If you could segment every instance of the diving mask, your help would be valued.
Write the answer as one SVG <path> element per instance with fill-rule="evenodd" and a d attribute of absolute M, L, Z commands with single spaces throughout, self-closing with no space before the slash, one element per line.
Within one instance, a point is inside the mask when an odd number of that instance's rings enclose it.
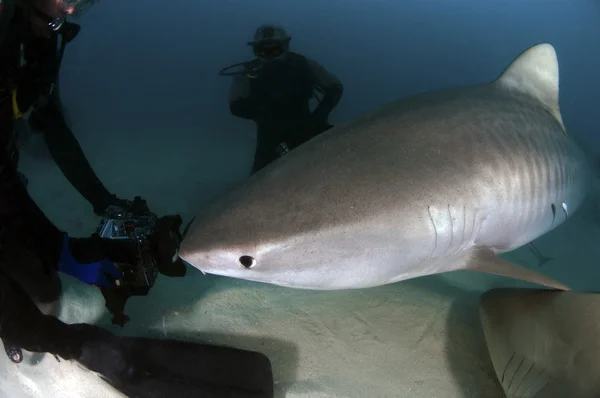
<path fill-rule="evenodd" d="M 266 44 L 259 44 L 254 47 L 254 54 L 258 57 L 268 59 L 276 58 L 282 55 L 286 51 L 280 43 L 276 43 L 270 44 Z"/>
<path fill-rule="evenodd" d="M 80 17 L 88 11 L 98 0 L 52 0 L 59 4 L 66 14 L 76 17 Z"/>
<path fill-rule="evenodd" d="M 51 17 L 45 12 L 34 6 L 30 8 L 38 17 L 45 21 L 52 30 L 52 31 L 57 32 L 62 28 L 66 21 L 68 15 L 79 17 L 86 13 L 97 0 L 45 0 L 54 2 L 54 6 L 58 7 L 65 15 L 58 17 Z"/>
<path fill-rule="evenodd" d="M 258 57 L 262 59 L 269 60 L 278 58 L 288 51 L 289 47 L 289 43 L 290 39 L 285 40 L 262 40 L 257 42 L 253 42 L 247 43 L 252 46 L 254 54 Z"/>

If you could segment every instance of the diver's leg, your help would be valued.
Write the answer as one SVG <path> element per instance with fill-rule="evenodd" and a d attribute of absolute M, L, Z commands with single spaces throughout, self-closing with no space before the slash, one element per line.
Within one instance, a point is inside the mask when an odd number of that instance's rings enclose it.
<path fill-rule="evenodd" d="M 47 311 L 43 309 L 54 305 L 60 298 L 62 290 L 60 277 L 56 271 L 43 266 L 42 262 L 29 250 L 16 242 L 11 242 L 10 239 L 3 239 L 3 245 L 2 261 L 0 259 L 0 271 L 10 275 L 11 278 L 22 287 L 27 294 L 45 314 L 51 314 L 52 310 Z"/>
<path fill-rule="evenodd" d="M 61 281 L 58 273 L 49 271 L 44 269 L 40 261 L 29 251 L 19 246 L 6 241 L 6 245 L 3 248 L 3 257 L 4 261 L 0 261 L 0 271 L 10 276 L 26 293 L 34 302 L 38 309 L 45 315 L 55 315 L 60 297 L 61 293 Z M 20 363 L 23 359 L 21 347 L 16 343 L 7 339 L 3 339 L 5 351 L 9 358 L 15 363 Z"/>
<path fill-rule="evenodd" d="M 252 175 L 256 173 L 266 166 L 274 160 L 276 160 L 274 156 L 272 160 L 270 156 L 267 156 L 263 153 L 256 151 L 254 159 L 251 174 Z"/>
<path fill-rule="evenodd" d="M 277 151 L 278 142 L 272 139 L 268 139 L 269 135 L 259 131 L 258 134 L 256 147 L 254 159 L 251 174 L 251 176 L 278 158 Z"/>
<path fill-rule="evenodd" d="M 309 128 L 300 129 L 297 131 L 292 133 L 288 133 L 291 137 L 290 139 L 291 149 L 294 149 L 317 136 L 330 129 L 335 126 L 328 123 L 320 124 L 314 125 L 309 124 Z"/>
<path fill-rule="evenodd" d="M 65 359 L 72 359 L 78 357 L 83 343 L 82 339 L 76 339 L 69 330 L 69 326 L 56 318 L 42 313 L 21 286 L 4 273 L 0 271 L 0 337 L 11 345 L 17 346 L 32 352 L 46 352 L 59 355 Z"/>
<path fill-rule="evenodd" d="M 120 378 L 124 377 L 129 366 L 127 359 L 127 353 L 117 337 L 102 328 L 87 324 L 66 324 L 55 317 L 43 314 L 23 289 L 13 280 L 4 273 L 0 271 L 0 337 L 5 341 L 31 352 L 44 353 L 50 353 L 61 357 L 66 360 L 75 360 L 92 371 L 100 373 L 107 377 L 114 378 Z"/>
<path fill-rule="evenodd" d="M 4 272 L 0 272 L 0 337 L 30 352 L 47 352 L 61 357 L 66 360 L 75 360 L 87 368 L 102 375 L 104 380 L 128 396 L 150 396 L 158 398 L 171 398 L 175 396 L 196 396 L 220 398 L 236 396 L 242 398 L 273 398 L 273 380 L 270 360 L 261 353 L 227 347 L 222 347 L 199 343 L 162 339 L 126 337 L 118 337 L 101 328 L 86 324 L 67 325 L 54 317 L 42 314 L 24 290 Z"/>
<path fill-rule="evenodd" d="M 35 300 L 39 310 L 47 314 L 52 313 L 61 291 L 60 280 L 55 270 L 44 268 L 43 261 L 53 264 L 58 261 L 59 252 L 55 247 L 60 244 L 57 238 L 61 239 L 62 235 L 45 216 L 30 197 L 22 183 L 16 170 L 15 156 L 6 159 L 0 174 L 0 218 L 1 222 L 0 235 L 0 274 L 11 275 L 11 281 L 19 285 Z M 13 362 L 20 362 L 23 358 L 20 344 L 4 334 L 1 335 L 6 353 Z M 5 288 L 1 286 L 0 295 L 4 293 Z M 1 318 L 6 310 L 2 309 L 0 314 Z"/>

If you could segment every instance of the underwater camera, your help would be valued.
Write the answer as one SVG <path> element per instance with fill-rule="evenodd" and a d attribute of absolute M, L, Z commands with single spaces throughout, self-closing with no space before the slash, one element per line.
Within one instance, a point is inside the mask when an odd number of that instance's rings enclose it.
<path fill-rule="evenodd" d="M 147 295 L 157 279 L 159 271 L 155 257 L 148 238 L 152 235 L 157 218 L 155 214 L 151 213 L 145 201 L 137 195 L 127 208 L 116 206 L 110 206 L 105 213 L 97 232 L 100 237 L 107 239 L 120 240 L 135 247 L 136 257 L 134 264 L 124 263 L 115 263 L 115 265 L 123 274 L 122 278 L 116 281 L 117 288 L 100 288 L 106 302 L 106 306 L 113 316 L 112 323 L 122 326 L 130 319 L 124 312 L 125 303 L 132 296 L 143 296 Z"/>

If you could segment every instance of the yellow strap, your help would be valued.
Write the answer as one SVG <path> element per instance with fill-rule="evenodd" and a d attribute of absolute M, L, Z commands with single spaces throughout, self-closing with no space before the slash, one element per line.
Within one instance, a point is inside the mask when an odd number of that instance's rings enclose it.
<path fill-rule="evenodd" d="M 19 109 L 17 102 L 17 90 L 14 90 L 12 94 L 12 104 L 13 114 L 16 119 L 19 119 L 24 116 L 23 115 Z"/>

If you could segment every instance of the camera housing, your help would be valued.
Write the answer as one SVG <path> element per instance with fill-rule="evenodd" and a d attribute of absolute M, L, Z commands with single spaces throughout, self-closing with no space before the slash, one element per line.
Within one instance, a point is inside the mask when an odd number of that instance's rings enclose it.
<path fill-rule="evenodd" d="M 106 301 L 106 306 L 113 315 L 112 323 L 123 326 L 130 318 L 124 314 L 124 308 L 127 300 L 133 296 L 143 296 L 147 295 L 157 279 L 159 272 L 155 256 L 152 250 L 150 239 L 158 218 L 149 210 L 145 200 L 137 195 L 127 208 L 116 206 L 109 206 L 97 230 L 97 234 L 102 238 L 122 241 L 123 245 L 130 245 L 136 254 L 135 263 L 114 263 L 123 275 L 116 283 L 117 287 L 108 289 L 100 288 Z"/>

